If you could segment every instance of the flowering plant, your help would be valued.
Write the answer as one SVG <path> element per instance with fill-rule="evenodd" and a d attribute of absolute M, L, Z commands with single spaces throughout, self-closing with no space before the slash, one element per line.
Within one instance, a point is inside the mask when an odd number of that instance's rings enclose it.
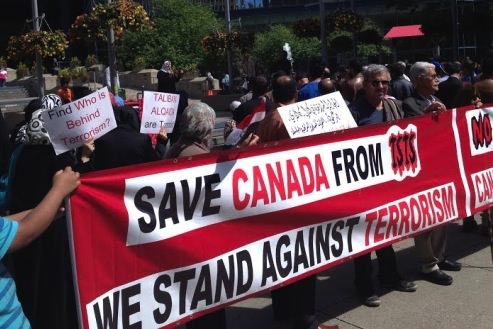
<path fill-rule="evenodd" d="M 224 53 L 226 49 L 226 41 L 227 37 L 225 33 L 217 31 L 209 35 L 202 38 L 202 46 L 204 50 L 207 54 L 214 54 L 219 55 Z"/>
<path fill-rule="evenodd" d="M 364 21 L 363 17 L 353 11 L 349 10 L 340 10 L 329 16 L 327 19 L 329 30 L 336 31 L 343 31 L 356 32 L 360 31 L 363 27 Z"/>
<path fill-rule="evenodd" d="M 32 31 L 19 36 L 11 36 L 8 41 L 7 50 L 8 58 L 14 60 L 21 60 L 25 58 L 32 58 L 35 54 L 39 54 L 42 58 L 55 57 L 64 58 L 64 53 L 68 46 L 68 42 L 65 33 L 62 31 Z"/>
<path fill-rule="evenodd" d="M 202 44 L 204 51 L 208 54 L 221 55 L 225 52 L 228 47 L 237 48 L 243 52 L 250 49 L 253 45 L 254 41 L 254 36 L 252 33 L 242 32 L 234 31 L 236 32 L 226 33 L 217 31 L 207 36 L 202 39 Z"/>
<path fill-rule="evenodd" d="M 292 30 L 293 32 L 296 36 L 304 38 L 308 37 L 320 37 L 320 27 L 321 29 L 320 19 L 316 18 L 304 18 L 306 19 L 299 20 L 292 24 Z"/>
<path fill-rule="evenodd" d="M 147 30 L 153 28 L 153 24 L 143 6 L 133 1 L 120 0 L 106 4 L 96 4 L 88 14 L 79 15 L 71 26 L 69 34 L 71 40 L 107 40 L 107 28 L 113 28 L 116 41 L 119 39 L 124 30 L 127 30 L 135 32 Z"/>

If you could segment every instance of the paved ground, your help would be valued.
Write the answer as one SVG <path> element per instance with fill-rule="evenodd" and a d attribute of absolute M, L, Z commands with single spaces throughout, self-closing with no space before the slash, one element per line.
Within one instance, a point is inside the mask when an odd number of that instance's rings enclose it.
<path fill-rule="evenodd" d="M 470 233 L 462 233 L 462 220 L 449 225 L 449 257 L 461 261 L 464 268 L 459 272 L 449 272 L 454 278 L 454 283 L 447 287 L 435 285 L 420 279 L 418 275 L 412 239 L 402 241 L 394 245 L 402 274 L 418 283 L 418 290 L 413 293 L 380 290 L 382 305 L 376 308 L 369 308 L 358 303 L 353 286 L 353 263 L 350 261 L 326 271 L 318 275 L 317 300 L 318 318 L 325 323 L 332 325 L 337 324 L 340 329 L 451 329 L 459 328 L 484 329 L 493 329 L 493 274 L 492 257 L 488 239 L 478 232 Z M 246 300 L 228 308 L 228 329 L 272 328 L 272 319 L 271 302 L 269 294 Z M 376 259 L 373 268 L 377 268 Z"/>

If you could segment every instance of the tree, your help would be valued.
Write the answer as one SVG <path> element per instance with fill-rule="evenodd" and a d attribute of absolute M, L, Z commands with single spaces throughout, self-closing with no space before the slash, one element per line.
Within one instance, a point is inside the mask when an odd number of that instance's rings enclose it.
<path fill-rule="evenodd" d="M 252 53 L 258 64 L 266 68 L 271 67 L 273 63 L 277 61 L 285 43 L 288 43 L 291 47 L 293 58 L 298 68 L 300 63 L 306 63 L 312 60 L 316 59 L 320 60 L 320 42 L 316 37 L 308 38 L 299 38 L 287 27 L 283 25 L 275 25 L 265 32 L 257 35 Z"/>
<path fill-rule="evenodd" d="M 125 65 L 132 64 L 137 59 L 144 60 L 146 67 L 160 68 L 164 60 L 170 60 L 174 66 L 187 70 L 196 68 L 205 57 L 201 42 L 203 37 L 215 31 L 219 30 L 221 25 L 210 8 L 203 5 L 188 3 L 184 5 L 183 0 L 155 0 L 153 4 L 152 18 L 154 23 L 154 30 L 135 33 L 128 31 L 123 32 L 120 42 L 117 46 L 117 53 L 119 58 Z"/>

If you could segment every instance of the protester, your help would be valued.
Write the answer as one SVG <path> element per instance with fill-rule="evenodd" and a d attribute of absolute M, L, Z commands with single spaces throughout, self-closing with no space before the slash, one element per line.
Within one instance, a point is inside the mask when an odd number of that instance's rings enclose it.
<path fill-rule="evenodd" d="M 474 84 L 474 88 L 477 95 L 481 100 L 485 104 L 493 103 L 493 52 L 484 57 L 481 63 L 481 74 L 477 80 Z"/>
<path fill-rule="evenodd" d="M 435 65 L 427 62 L 417 62 L 410 68 L 410 78 L 415 90 L 414 91 L 412 96 L 407 98 L 403 101 L 403 109 L 406 117 L 420 115 L 433 112 L 442 112 L 446 110 L 446 106 L 436 97 L 434 95 L 438 90 L 439 82 L 438 77 L 435 71 Z"/>
<path fill-rule="evenodd" d="M 411 96 L 413 91 L 413 86 L 411 82 L 406 78 L 405 73 L 406 65 L 403 61 L 398 61 L 390 66 L 391 80 L 390 84 L 389 93 L 391 95 L 395 98 L 402 101 L 406 98 Z"/>
<path fill-rule="evenodd" d="M 198 101 L 187 106 L 181 117 L 180 126 L 181 135 L 176 143 L 172 145 L 170 149 L 165 153 L 164 158 L 178 157 L 181 156 L 194 155 L 204 153 L 209 153 L 210 149 L 210 140 L 214 126 L 215 118 L 215 111 L 206 104 Z"/>
<path fill-rule="evenodd" d="M 256 71 L 255 63 L 253 59 L 251 57 L 249 53 L 245 52 L 242 56 L 240 67 L 240 74 L 245 77 L 247 81 L 251 81 L 252 80 L 257 76 Z"/>
<path fill-rule="evenodd" d="M 439 82 L 440 83 L 448 79 L 448 73 L 444 68 L 442 64 L 439 60 L 440 59 L 433 59 L 433 57 L 430 61 L 435 67 L 435 71 L 437 75 Z"/>
<path fill-rule="evenodd" d="M 367 67 L 363 72 L 363 93 L 353 102 L 348 106 L 359 126 L 379 123 L 401 119 L 404 117 L 400 101 L 386 97 L 391 77 L 389 72 L 385 66 L 373 64 Z M 375 250 L 378 258 L 379 270 L 378 277 L 382 286 L 391 289 L 406 292 L 415 292 L 417 285 L 413 282 L 405 280 L 399 272 L 397 268 L 397 260 L 392 245 L 390 245 L 377 250 Z M 354 262 L 355 272 L 355 284 L 358 297 L 362 304 L 371 307 L 375 307 L 379 306 L 381 302 L 379 297 L 376 293 L 375 288 L 373 283 L 371 253 L 368 253 L 355 258 Z"/>
<path fill-rule="evenodd" d="M 63 103 L 69 103 L 73 101 L 74 97 L 73 92 L 70 86 L 70 79 L 65 77 L 61 77 L 63 78 L 60 78 L 60 83 L 61 87 L 57 91 L 57 95 L 62 99 Z"/>
<path fill-rule="evenodd" d="M 118 94 L 121 85 L 120 83 L 118 70 L 118 66 L 116 64 L 115 66 L 115 83 L 116 84 L 112 85 L 111 76 L 111 71 L 109 66 L 106 67 L 104 71 L 104 86 L 106 86 L 110 92 L 113 92 L 114 94 Z"/>
<path fill-rule="evenodd" d="M 221 78 L 221 87 L 227 94 L 228 92 L 229 94 L 231 85 L 230 86 L 231 81 L 229 76 L 230 75 L 226 73 L 223 76 L 222 80 Z"/>
<path fill-rule="evenodd" d="M 481 73 L 477 79 L 473 84 L 467 82 L 463 82 L 463 87 L 456 96 L 454 100 L 455 102 L 454 106 L 459 107 L 473 105 L 478 108 L 482 107 L 484 103 L 493 103 L 493 54 L 489 53 L 482 59 L 481 66 Z M 481 221 L 481 234 L 488 237 L 490 233 L 489 209 L 480 213 Z M 473 215 L 463 218 L 463 224 L 462 228 L 463 232 L 468 233 L 474 232 L 478 225 Z"/>
<path fill-rule="evenodd" d="M 198 102 L 188 105 L 182 115 L 180 126 L 181 135 L 179 139 L 166 153 L 164 158 L 172 158 L 205 154 L 210 152 L 210 140 L 216 117 L 213 109 L 203 102 Z M 222 329 L 226 329 L 226 316 L 225 309 L 218 310 L 207 314 L 191 321 L 187 323 L 187 329 L 203 329 L 207 328 Z"/>
<path fill-rule="evenodd" d="M 4 118 L 0 110 L 0 175 L 4 174 L 8 170 L 8 166 L 11 153 L 12 149 L 12 146 L 10 142 L 9 137 L 7 126 L 7 123 Z"/>
<path fill-rule="evenodd" d="M 158 158 L 152 146 L 151 138 L 148 135 L 140 133 L 140 120 L 137 111 L 131 106 L 125 105 L 125 106 L 114 109 L 115 119 L 117 123 L 117 127 L 94 141 L 94 148 L 95 148 L 92 161 L 92 166 L 94 170 L 108 169 L 135 164 L 148 162 L 157 160 Z"/>
<path fill-rule="evenodd" d="M 158 84 L 157 91 L 160 92 L 172 93 L 176 93 L 176 84 L 180 79 L 180 75 L 174 73 L 171 61 L 165 60 L 157 74 L 157 78 Z"/>
<path fill-rule="evenodd" d="M 332 79 L 328 78 L 323 78 L 325 79 L 320 80 L 318 84 L 318 91 L 320 96 L 335 92 L 336 91 L 337 91 L 335 82 Z"/>
<path fill-rule="evenodd" d="M 302 87 L 299 91 L 298 96 L 298 101 L 304 101 L 309 99 L 314 98 L 319 96 L 318 84 L 321 80 L 325 72 L 325 65 L 311 63 L 308 73 L 309 80 L 310 82 Z"/>
<path fill-rule="evenodd" d="M 72 171 L 69 166 L 63 170 L 59 170 L 54 174 L 52 186 L 37 206 L 33 209 L 10 215 L 6 217 L 0 217 L 0 257 L 2 260 L 7 253 L 11 253 L 25 247 L 34 241 L 48 228 L 55 218 L 60 209 L 60 206 L 64 198 L 77 188 L 80 183 L 78 173 Z M 26 305 L 19 303 L 17 296 L 14 281 L 4 265 L 0 262 L 0 302 L 0 328 L 7 328 L 26 329 L 31 328 L 28 319 L 22 310 Z M 38 301 L 40 304 L 47 304 L 57 312 L 65 312 L 65 307 L 57 309 L 56 306 L 64 306 L 50 304 L 50 299 Z M 37 328 L 76 328 L 78 323 L 72 323 L 70 327 L 60 324 L 56 324 Z M 50 287 L 53 292 L 57 290 L 57 285 Z M 59 286 L 64 282 L 58 282 Z M 43 305 L 38 305 L 41 309 Z M 46 282 L 43 284 L 50 284 Z M 34 323 L 32 327 L 35 328 Z"/>
<path fill-rule="evenodd" d="M 296 76 L 297 88 L 299 90 L 304 86 L 309 83 L 309 81 L 308 74 L 303 72 L 297 72 Z"/>
<path fill-rule="evenodd" d="M 69 243 L 67 233 L 67 224 L 65 218 L 59 218 L 36 239 L 27 246 L 11 255 L 18 297 L 22 305 L 24 313 L 29 320 L 33 329 L 54 328 L 75 328 L 77 324 L 77 317 Z M 48 192 L 52 186 L 52 177 L 57 171 L 74 165 L 74 158 L 70 151 L 56 155 L 45 127 L 41 113 L 56 106 L 62 102 L 57 95 L 48 95 L 42 98 L 42 106 L 48 107 L 35 111 L 26 127 L 26 142 L 19 154 L 16 164 L 15 175 L 11 178 L 12 194 L 10 212 L 15 213 L 30 209 L 36 206 Z"/>
<path fill-rule="evenodd" d="M 207 88 L 209 92 L 208 91 L 208 95 L 212 95 L 210 94 L 214 88 L 214 78 L 211 72 L 207 72 L 206 75 Z"/>
<path fill-rule="evenodd" d="M 27 140 L 26 127 L 32 116 L 32 113 L 40 108 L 41 108 L 41 99 L 37 98 L 32 100 L 23 108 L 24 116 L 23 120 L 19 121 L 10 132 L 10 141 L 13 146 L 25 143 Z"/>
<path fill-rule="evenodd" d="M 433 283 L 441 285 L 451 285 L 454 278 L 442 271 L 459 271 L 461 268 L 461 264 L 455 261 L 444 258 L 447 238 L 447 225 L 443 225 L 420 234 L 414 238 L 415 242 L 415 247 L 422 277 L 426 280 Z M 411 66 L 409 75 L 415 89 L 413 95 L 403 101 L 403 109 L 406 117 L 421 115 L 433 112 L 438 113 L 446 111 L 446 106 L 437 98 L 434 95 L 438 89 L 439 81 L 435 69 L 435 65 L 427 62 L 417 62 Z"/>
<path fill-rule="evenodd" d="M 262 76 L 258 76 L 251 82 L 252 98 L 245 102 L 240 104 L 233 112 L 233 119 L 238 123 L 242 121 L 247 115 L 251 114 L 254 108 L 261 102 L 266 102 L 269 110 L 271 105 L 271 101 L 265 95 L 269 89 L 269 83 L 267 79 Z"/>
<path fill-rule="evenodd" d="M 0 69 L 0 87 L 4 87 L 7 80 L 8 74 L 6 68 L 2 67 Z"/>
<path fill-rule="evenodd" d="M 477 70 L 478 64 L 472 60 L 468 57 L 467 57 L 463 60 L 462 65 L 462 79 L 464 83 L 475 84 L 476 81 L 478 77 Z"/>
<path fill-rule="evenodd" d="M 282 328 L 289 328 L 306 329 L 313 328 L 326 329 L 331 328 L 335 329 L 338 326 L 328 326 L 323 324 L 319 324 L 315 314 L 315 300 L 316 276 L 313 275 L 291 284 L 271 291 L 273 312 L 276 325 Z M 274 104 L 272 109 L 261 122 L 257 129 L 255 137 L 251 144 L 284 140 L 289 139 L 289 135 L 279 113 L 278 108 L 286 105 L 295 103 L 297 95 L 297 87 L 295 79 L 287 75 L 282 75 L 275 78 L 272 83 L 272 91 Z"/>
<path fill-rule="evenodd" d="M 463 82 L 461 78 L 461 63 L 456 61 L 449 63 L 445 64 L 445 68 L 449 75 L 447 79 L 439 83 L 438 90 L 436 93 L 437 97 L 442 100 L 447 109 L 451 109 L 454 108 L 455 99 L 460 92 L 463 87 Z"/>
<path fill-rule="evenodd" d="M 363 67 L 357 60 L 351 60 L 347 71 L 345 76 L 340 80 L 339 85 L 339 89 L 343 98 L 349 103 L 353 101 L 360 90 L 362 89 L 363 77 L 362 73 Z"/>

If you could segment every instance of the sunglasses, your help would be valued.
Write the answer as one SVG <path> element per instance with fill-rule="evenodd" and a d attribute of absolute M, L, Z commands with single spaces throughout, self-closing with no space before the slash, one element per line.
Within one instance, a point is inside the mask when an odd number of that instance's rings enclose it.
<path fill-rule="evenodd" d="M 373 87 L 377 87 L 381 84 L 383 85 L 381 86 L 387 87 L 385 86 L 389 86 L 390 81 L 386 80 L 374 80 L 370 82 Z"/>

